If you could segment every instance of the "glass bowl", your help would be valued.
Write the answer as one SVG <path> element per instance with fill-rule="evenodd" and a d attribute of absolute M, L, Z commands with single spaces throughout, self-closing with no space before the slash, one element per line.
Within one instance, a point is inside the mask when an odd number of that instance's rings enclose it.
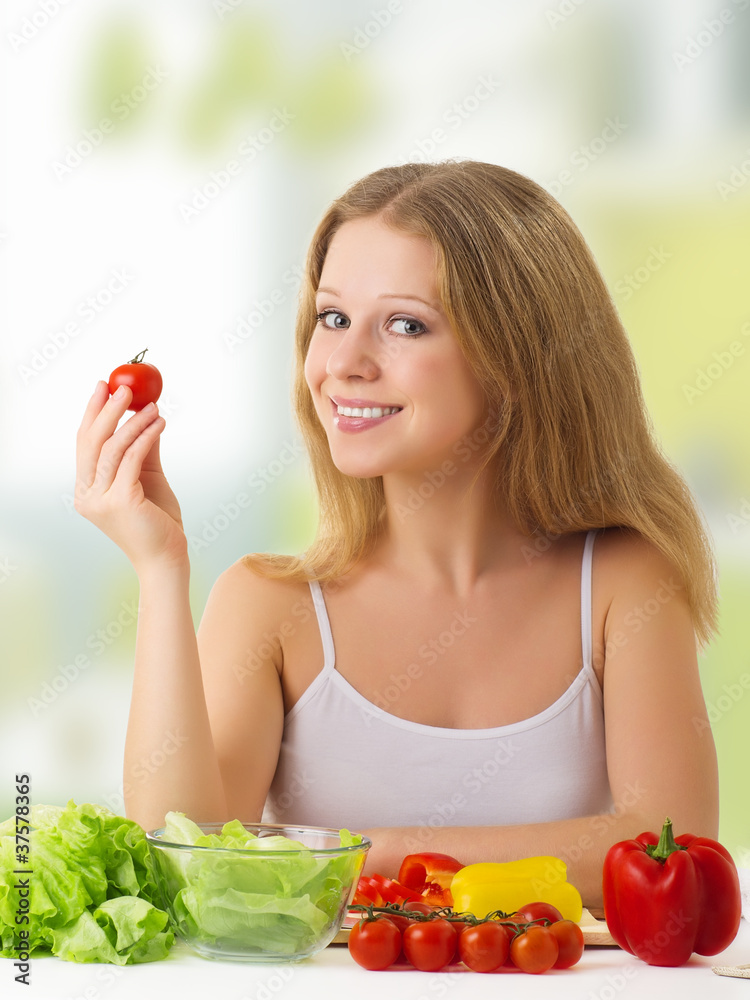
<path fill-rule="evenodd" d="M 164 828 L 146 833 L 163 902 L 174 929 L 191 950 L 206 958 L 276 964 L 300 961 L 324 949 L 339 932 L 372 841 L 362 836 L 361 843 L 342 847 L 338 829 L 243 823 L 244 829 L 259 838 L 257 846 L 247 849 L 180 844 L 163 840 Z M 220 834 L 222 823 L 198 823 L 204 834 Z M 294 840 L 298 844 L 291 849 L 278 836 Z"/>

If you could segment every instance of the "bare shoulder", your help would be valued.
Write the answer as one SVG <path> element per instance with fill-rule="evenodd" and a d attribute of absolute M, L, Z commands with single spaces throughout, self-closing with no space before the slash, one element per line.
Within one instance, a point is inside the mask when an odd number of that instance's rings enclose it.
<path fill-rule="evenodd" d="M 244 556 L 224 570 L 217 579 L 210 593 L 199 631 L 199 638 L 210 641 L 221 638 L 222 645 L 229 643 L 245 649 L 266 646 L 271 646 L 271 655 L 267 657 L 281 670 L 283 657 L 282 644 L 290 622 L 309 616 L 312 601 L 308 584 L 304 581 L 276 578 L 265 572 L 270 560 L 263 554 Z"/>
<path fill-rule="evenodd" d="M 272 612 L 276 608 L 283 608 L 309 593 L 309 585 L 305 582 L 294 579 L 274 577 L 267 572 L 269 565 L 278 565 L 277 561 L 273 563 L 266 554 L 250 554 L 242 557 L 223 571 L 217 579 L 212 590 L 212 596 L 215 592 L 224 600 L 243 603 L 250 599 L 254 602 L 260 602 L 266 612 Z"/>
<path fill-rule="evenodd" d="M 695 639 L 692 619 L 685 588 L 680 573 L 655 545 L 633 530 L 621 528 L 608 528 L 598 534 L 594 549 L 593 590 L 594 624 L 594 666 L 602 683 L 606 662 L 610 677 L 613 663 L 625 668 L 632 656 L 636 656 L 640 664 L 646 666 L 656 656 L 663 665 L 668 649 L 670 659 L 683 664 L 695 660 Z M 631 664 L 628 668 L 632 677 L 633 669 Z"/>
<path fill-rule="evenodd" d="M 649 589 L 666 588 L 672 595 L 683 588 L 679 572 L 672 562 L 651 542 L 634 530 L 625 528 L 608 528 L 601 531 L 597 537 L 594 550 L 595 570 L 601 591 L 614 598 L 618 595 Z"/>

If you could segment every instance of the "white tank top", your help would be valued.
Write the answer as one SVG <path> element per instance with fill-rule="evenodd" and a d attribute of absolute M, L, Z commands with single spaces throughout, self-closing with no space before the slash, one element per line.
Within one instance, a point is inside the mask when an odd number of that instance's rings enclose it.
<path fill-rule="evenodd" d="M 602 692 L 592 666 L 591 589 L 593 547 L 596 531 L 588 532 L 583 552 L 581 586 L 582 668 L 569 687 L 552 705 L 527 720 L 495 728 L 463 729 L 434 727 L 401 719 L 368 701 L 336 670 L 333 638 L 322 592 L 317 580 L 310 583 L 324 650 L 324 667 L 286 716 L 278 764 L 264 811 L 264 822 L 313 825 L 355 830 L 383 826 L 425 827 L 425 844 L 433 826 L 503 825 L 537 823 L 608 812 L 613 804 L 607 775 Z"/>

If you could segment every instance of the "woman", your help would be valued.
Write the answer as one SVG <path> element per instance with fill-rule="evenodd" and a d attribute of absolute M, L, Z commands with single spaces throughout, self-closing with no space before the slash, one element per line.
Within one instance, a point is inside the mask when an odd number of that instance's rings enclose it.
<path fill-rule="evenodd" d="M 373 837 L 368 868 L 393 875 L 403 855 L 425 848 L 453 855 L 466 863 L 549 853 L 563 858 L 587 905 L 600 904 L 602 860 L 611 843 L 673 819 L 676 828 L 716 837 L 718 816 L 717 764 L 699 681 L 695 644 L 711 635 L 715 613 L 713 564 L 705 532 L 685 484 L 660 454 L 650 435 L 631 350 L 592 256 L 566 213 L 543 189 L 520 175 L 490 164 L 462 161 L 386 168 L 364 178 L 329 208 L 311 243 L 297 324 L 296 410 L 310 453 L 320 504 L 318 535 L 302 558 L 245 556 L 219 576 L 195 638 L 188 599 L 189 564 L 179 508 L 162 472 L 157 449 L 164 422 L 152 405 L 116 429 L 131 397 L 98 384 L 79 431 L 77 508 L 121 545 L 139 574 L 141 597 L 134 684 L 126 747 L 125 790 L 128 813 L 146 827 L 158 826 L 169 808 L 205 821 L 235 818 L 349 826 Z M 147 766 L 170 736 L 180 744 L 158 768 Z"/>

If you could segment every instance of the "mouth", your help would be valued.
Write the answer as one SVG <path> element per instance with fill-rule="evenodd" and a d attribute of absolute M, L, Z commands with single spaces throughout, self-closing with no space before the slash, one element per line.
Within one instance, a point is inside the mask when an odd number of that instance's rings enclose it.
<path fill-rule="evenodd" d="M 351 432 L 359 431 L 378 425 L 401 411 L 403 407 L 371 400 L 331 398 L 331 403 L 333 410 L 334 425 L 340 430 Z"/>
<path fill-rule="evenodd" d="M 353 418 L 370 419 L 378 419 L 399 412 L 403 407 L 369 400 L 357 399 L 344 400 L 340 398 L 331 397 L 331 401 L 336 415 Z"/>

